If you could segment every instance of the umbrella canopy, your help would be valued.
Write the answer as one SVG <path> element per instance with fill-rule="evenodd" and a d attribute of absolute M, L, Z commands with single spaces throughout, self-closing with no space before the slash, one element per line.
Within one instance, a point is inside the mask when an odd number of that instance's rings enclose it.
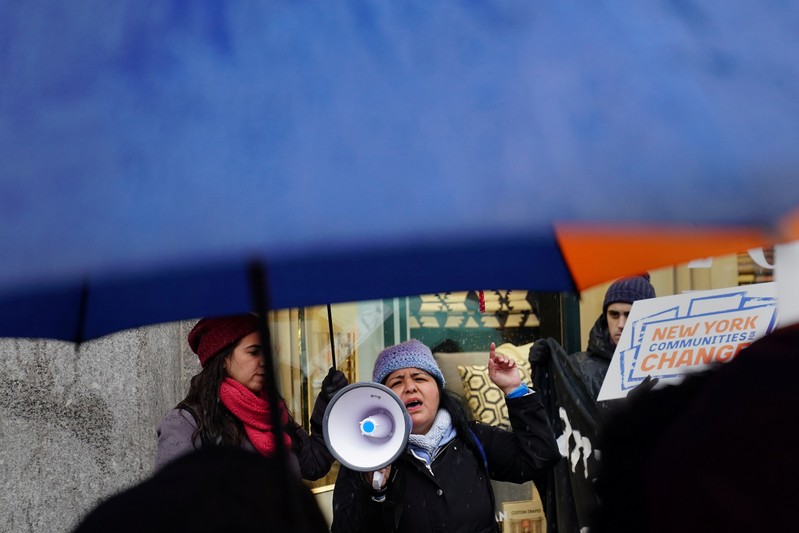
<path fill-rule="evenodd" d="M 293 2 L 128 2 L 4 2 L 0 7 L 0 246 L 0 335 L 85 339 L 144 324 L 251 309 L 249 264 L 266 264 L 272 307 L 279 308 L 449 290 L 501 287 L 559 291 L 582 288 L 611 277 L 796 236 L 778 232 L 779 225 L 799 204 L 799 78 L 798 5 L 780 2 L 579 2 L 567 5 L 525 1 Z"/>

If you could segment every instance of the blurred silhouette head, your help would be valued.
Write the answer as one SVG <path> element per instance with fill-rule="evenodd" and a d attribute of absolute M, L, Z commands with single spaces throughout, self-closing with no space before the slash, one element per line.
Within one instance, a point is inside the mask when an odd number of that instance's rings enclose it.
<path fill-rule="evenodd" d="M 799 405 L 799 397 L 794 390 L 799 369 L 799 324 L 768 334 L 740 352 L 734 360 L 698 374 L 690 375 L 680 384 L 650 391 L 631 400 L 604 426 L 598 447 L 601 451 L 601 468 L 596 487 L 602 504 L 591 528 L 592 533 L 658 533 L 672 531 L 687 533 L 714 531 L 787 531 L 795 528 L 794 485 L 799 473 L 799 427 L 795 420 Z"/>
<path fill-rule="evenodd" d="M 299 531 L 327 533 L 328 526 L 310 490 L 283 465 L 276 464 L 274 460 L 234 447 L 213 447 L 201 449 L 186 455 L 165 466 L 149 479 L 102 502 L 75 528 L 75 533 L 109 532 L 161 532 L 190 531 L 194 533 L 227 532 L 267 532 L 293 533 Z"/>

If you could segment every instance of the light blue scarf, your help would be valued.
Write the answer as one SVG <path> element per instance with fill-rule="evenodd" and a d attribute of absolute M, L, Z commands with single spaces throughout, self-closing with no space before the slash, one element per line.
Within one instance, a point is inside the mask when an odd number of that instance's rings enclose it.
<path fill-rule="evenodd" d="M 426 434 L 422 435 L 418 434 L 411 434 L 409 437 L 409 449 L 419 458 L 430 464 L 438 449 L 452 440 L 456 436 L 456 431 L 451 421 L 451 417 L 446 409 L 440 408 L 437 413 L 435 418 L 433 424 Z"/>

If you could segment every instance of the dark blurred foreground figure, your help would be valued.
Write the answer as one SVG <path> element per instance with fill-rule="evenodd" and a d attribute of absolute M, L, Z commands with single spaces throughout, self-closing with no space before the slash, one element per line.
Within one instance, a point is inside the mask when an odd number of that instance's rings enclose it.
<path fill-rule="evenodd" d="M 597 488 L 601 504 L 590 533 L 655 533 L 679 531 L 683 533 L 776 531 L 795 531 L 798 523 L 796 507 L 799 475 L 799 425 L 795 422 L 799 411 L 799 396 L 795 390 L 799 367 L 799 324 L 770 333 L 742 351 L 733 361 L 687 378 L 679 385 L 650 391 L 631 400 L 610 419 L 601 435 L 602 462 Z"/>
<path fill-rule="evenodd" d="M 269 458 L 234 447 L 208 447 L 182 456 L 167 465 L 146 481 L 108 499 L 93 510 L 76 529 L 74 533 L 115 532 L 186 532 L 199 533 L 224 532 L 260 532 L 281 533 L 310 532 L 327 533 L 328 526 L 309 488 L 288 470 L 290 477 L 285 477 L 286 470 Z"/>

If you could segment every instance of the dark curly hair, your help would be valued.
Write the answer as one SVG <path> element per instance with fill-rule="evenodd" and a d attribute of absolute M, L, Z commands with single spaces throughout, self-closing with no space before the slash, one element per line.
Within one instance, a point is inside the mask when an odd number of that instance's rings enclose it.
<path fill-rule="evenodd" d="M 462 397 L 451 391 L 444 389 L 439 384 L 439 408 L 444 408 L 449 412 L 452 424 L 455 428 L 458 435 L 462 436 L 465 443 L 470 452 L 477 458 L 481 464 L 484 460 L 484 453 L 481 448 L 482 445 L 477 443 L 477 438 L 470 425 L 473 420 L 464 407 L 464 401 Z"/>
<path fill-rule="evenodd" d="M 198 438 L 202 447 L 217 446 L 240 446 L 246 437 L 243 425 L 227 408 L 220 400 L 219 392 L 222 381 L 228 376 L 225 366 L 225 362 L 232 354 L 238 342 L 221 351 L 210 359 L 200 373 L 192 377 L 188 394 L 176 407 L 191 413 L 197 423 L 197 427 L 192 436 L 192 440 L 196 443 Z M 289 422 L 283 429 L 291 436 L 293 447 L 299 446 L 299 439 L 295 437 L 298 425 L 289 411 Z"/>

